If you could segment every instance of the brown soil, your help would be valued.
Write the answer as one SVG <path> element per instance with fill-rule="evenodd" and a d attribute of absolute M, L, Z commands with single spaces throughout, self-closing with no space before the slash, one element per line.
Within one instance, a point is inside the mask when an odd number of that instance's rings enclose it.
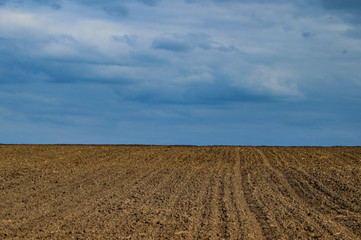
<path fill-rule="evenodd" d="M 361 239 L 361 147 L 235 147 L 213 146 L 208 147 L 174 146 L 128 146 L 0 145 L 0 239 L 184 239 Z"/>

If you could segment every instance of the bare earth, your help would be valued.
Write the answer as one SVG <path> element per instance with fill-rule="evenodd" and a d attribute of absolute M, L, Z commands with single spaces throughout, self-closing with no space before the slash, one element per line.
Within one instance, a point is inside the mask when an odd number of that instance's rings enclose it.
<path fill-rule="evenodd" d="M 181 146 L 132 146 L 0 145 L 0 239 L 274 239 L 361 239 L 361 147 L 233 147 L 217 146 L 203 147 Z"/>

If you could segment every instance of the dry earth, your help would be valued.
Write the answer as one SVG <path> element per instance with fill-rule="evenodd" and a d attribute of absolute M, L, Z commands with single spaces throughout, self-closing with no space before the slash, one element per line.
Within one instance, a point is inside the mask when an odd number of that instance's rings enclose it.
<path fill-rule="evenodd" d="M 0 145 L 0 239 L 274 239 L 361 239 L 361 147 L 238 147 L 216 146 L 203 147 L 183 146 L 115 146 L 53 145 Z"/>

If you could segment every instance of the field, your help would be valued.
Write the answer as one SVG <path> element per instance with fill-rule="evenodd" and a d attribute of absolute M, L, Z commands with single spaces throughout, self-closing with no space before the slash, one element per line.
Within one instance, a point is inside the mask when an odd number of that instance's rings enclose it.
<path fill-rule="evenodd" d="M 74 145 L 0 145 L 0 239 L 361 239 L 361 147 L 241 147 L 219 146 L 196 147 L 192 146 L 96 146 Z"/>

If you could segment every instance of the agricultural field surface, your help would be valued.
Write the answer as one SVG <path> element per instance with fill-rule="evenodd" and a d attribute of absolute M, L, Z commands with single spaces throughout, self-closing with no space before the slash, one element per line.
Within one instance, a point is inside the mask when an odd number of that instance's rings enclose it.
<path fill-rule="evenodd" d="M 361 239 L 361 147 L 252 147 L 230 146 L 169 146 L 91 145 L 0 145 L 0 239 L 353 239 Z"/>

